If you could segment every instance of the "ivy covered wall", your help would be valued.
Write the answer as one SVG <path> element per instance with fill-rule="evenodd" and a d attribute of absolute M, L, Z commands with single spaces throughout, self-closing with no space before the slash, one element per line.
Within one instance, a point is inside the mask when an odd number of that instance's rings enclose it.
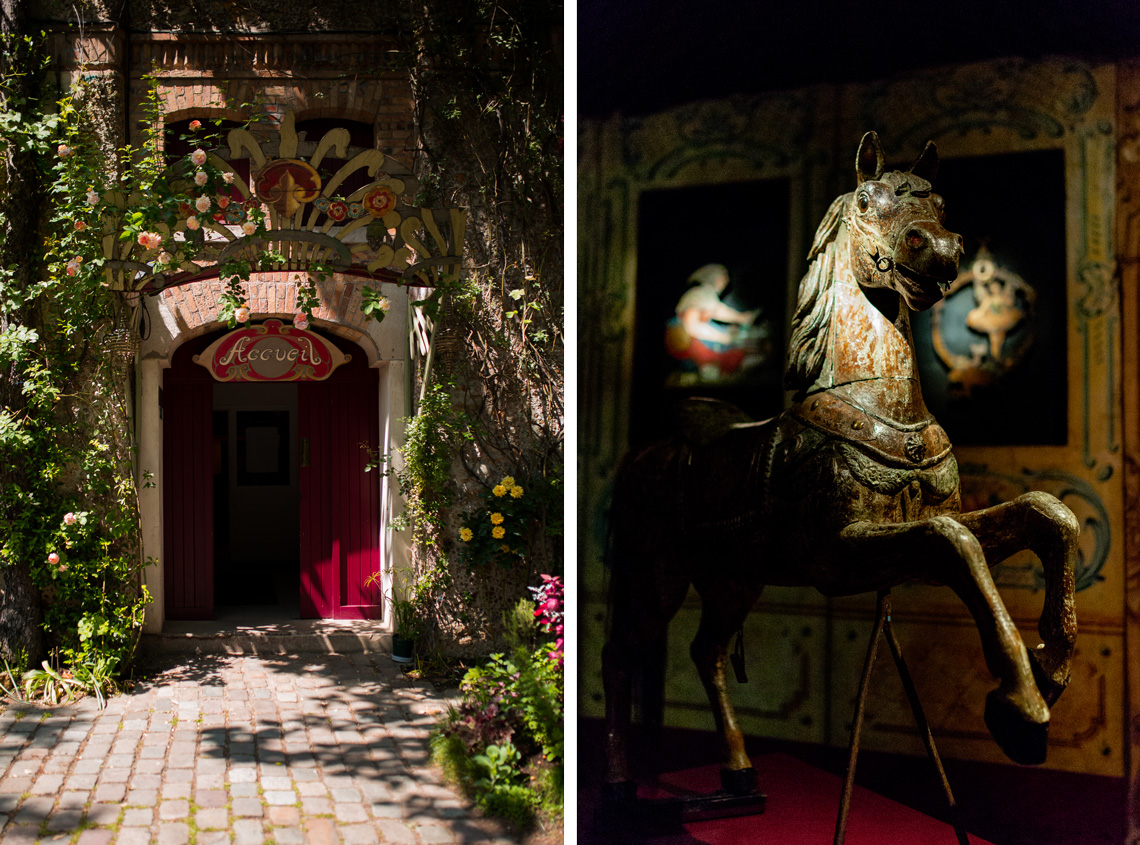
<path fill-rule="evenodd" d="M 3 115 L 18 131 L 4 133 L 4 180 L 0 185 L 4 301 L 0 317 L 0 488 L 0 549 L 0 654 L 19 662 L 38 659 L 48 647 L 78 641 L 78 616 L 41 637 L 38 613 L 59 606 L 61 573 L 47 546 L 66 541 L 64 515 L 86 513 L 86 539 L 119 564 L 113 576 L 135 584 L 139 567 L 137 488 L 147 483 L 132 464 L 134 367 L 109 340 L 121 321 L 122 302 L 103 287 L 98 269 L 69 264 L 85 193 L 67 177 L 81 171 L 56 149 L 66 135 L 111 176 L 122 163 L 115 151 L 133 141 L 136 163 L 156 129 L 142 97 L 148 72 L 170 91 L 201 88 L 170 56 L 192 55 L 220 85 L 234 80 L 235 97 L 218 108 L 229 119 L 250 119 L 259 110 L 307 107 L 309 116 L 371 121 L 377 143 L 412 166 L 423 187 L 415 202 L 468 208 L 463 268 L 423 294 L 416 313 L 419 341 L 407 449 L 387 458 L 387 468 L 400 474 L 415 539 L 414 570 L 400 576 L 431 648 L 439 653 L 488 650 L 496 639 L 502 612 L 545 572 L 561 573 L 561 474 L 563 447 L 561 5 L 450 2 L 374 4 L 276 2 L 166 4 L 142 2 L 68 4 L 3 0 L 4 37 L 27 48 L 4 50 Z M 411 94 L 410 107 L 383 91 L 362 108 L 360 91 L 374 81 L 399 79 Z M 57 101 L 71 93 L 60 84 L 77 84 L 63 122 Z M 31 375 L 44 372 L 45 393 Z M 13 493 L 34 490 L 35 501 Z"/>

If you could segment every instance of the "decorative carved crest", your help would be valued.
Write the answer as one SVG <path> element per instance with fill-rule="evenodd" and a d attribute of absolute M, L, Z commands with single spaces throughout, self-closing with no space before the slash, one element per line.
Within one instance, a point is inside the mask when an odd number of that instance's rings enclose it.
<path fill-rule="evenodd" d="M 235 173 L 231 184 L 241 195 L 211 215 L 197 215 L 200 228 L 189 229 L 186 219 L 196 212 L 185 206 L 174 223 L 161 226 L 162 233 L 186 244 L 189 257 L 176 264 L 157 264 L 159 251 L 133 241 L 119 239 L 120 219 L 104 219 L 104 252 L 108 284 L 113 290 L 154 290 L 183 279 L 202 277 L 232 257 L 254 260 L 268 251 L 280 254 L 285 259 L 259 269 L 303 272 L 318 262 L 331 270 L 433 288 L 444 274 L 457 272 L 461 260 L 466 218 L 466 209 L 417 207 L 411 204 L 420 184 L 409 168 L 379 150 L 349 147 L 349 130 L 335 127 L 314 143 L 296 133 L 294 112 L 285 115 L 275 136 L 260 139 L 247 129 L 233 129 L 227 136 L 228 147 L 209 153 L 208 161 L 224 173 Z M 242 226 L 250 210 L 261 206 L 268 216 L 269 238 L 244 234 Z M 105 198 L 122 212 L 145 198 L 113 193 Z M 325 180 L 320 176 L 320 166 L 327 156 L 346 161 Z M 370 181 L 346 193 L 342 187 L 348 178 L 362 170 Z M 233 167 L 237 160 L 249 159 L 251 177 L 248 184 Z M 172 187 L 195 193 L 184 176 L 170 172 Z"/>

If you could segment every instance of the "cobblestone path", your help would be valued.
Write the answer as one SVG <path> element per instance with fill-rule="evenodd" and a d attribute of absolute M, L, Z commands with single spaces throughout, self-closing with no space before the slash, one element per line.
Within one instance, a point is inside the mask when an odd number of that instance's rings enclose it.
<path fill-rule="evenodd" d="M 446 706 L 440 699 L 407 681 L 384 655 L 170 656 L 130 693 L 111 699 L 103 711 L 90 699 L 58 708 L 11 705 L 0 714 L 0 843 L 71 842 L 87 845 L 149 843 L 277 843 L 511 843 L 496 824 L 483 818 L 429 766 L 428 732 Z"/>

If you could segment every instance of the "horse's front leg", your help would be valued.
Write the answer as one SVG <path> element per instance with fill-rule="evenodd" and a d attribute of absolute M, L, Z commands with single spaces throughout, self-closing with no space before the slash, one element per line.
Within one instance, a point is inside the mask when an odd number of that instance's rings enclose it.
<path fill-rule="evenodd" d="M 1042 562 L 1045 578 L 1044 605 L 1037 628 L 1044 642 L 1030 653 L 1039 687 L 1047 702 L 1052 705 L 1064 690 L 1069 680 L 1077 632 L 1074 570 L 1080 526 L 1072 512 L 1055 497 L 1043 492 L 1032 492 L 997 506 L 956 516 L 957 520 L 978 537 L 991 567 L 1024 548 L 1034 552 Z"/>
<path fill-rule="evenodd" d="M 980 632 L 987 669 L 999 680 L 999 687 L 988 694 L 985 711 L 986 724 L 997 743 L 1010 758 L 1019 763 L 1041 763 L 1045 758 L 1049 710 L 1036 685 L 1025 647 L 990 576 L 981 544 L 968 529 L 951 517 L 940 516 L 919 522 L 892 524 L 856 522 L 839 532 L 846 555 L 842 572 L 860 573 L 877 587 L 885 588 L 912 578 L 934 579 L 951 587 L 969 609 Z"/>

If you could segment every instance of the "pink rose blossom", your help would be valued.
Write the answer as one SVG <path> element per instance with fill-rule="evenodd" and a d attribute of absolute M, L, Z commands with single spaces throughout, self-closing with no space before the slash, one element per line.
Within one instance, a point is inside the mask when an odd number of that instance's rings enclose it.
<path fill-rule="evenodd" d="M 173 257 L 167 252 L 164 250 L 159 253 L 156 260 L 159 264 L 165 265 L 170 263 Z"/>
<path fill-rule="evenodd" d="M 77 519 L 76 515 L 72 512 L 67 512 L 63 517 L 63 522 L 67 525 L 72 525 L 76 523 Z"/>
<path fill-rule="evenodd" d="M 243 323 L 247 322 L 250 316 L 250 310 L 248 306 L 239 306 L 235 311 L 235 318 L 239 323 Z"/>
<path fill-rule="evenodd" d="M 74 222 L 74 227 L 76 231 L 84 231 L 87 227 L 86 222 L 82 220 L 78 220 Z"/>
<path fill-rule="evenodd" d="M 100 200 L 99 195 L 94 189 L 90 189 L 86 196 L 86 200 L 89 205 L 93 206 L 97 205 Z"/>
<path fill-rule="evenodd" d="M 58 564 L 60 560 L 59 554 L 53 552 L 48 555 L 48 563 L 54 566 Z"/>
<path fill-rule="evenodd" d="M 192 230 L 196 230 L 200 228 L 200 222 L 196 216 L 191 215 L 187 218 L 186 222 L 187 228 Z"/>
<path fill-rule="evenodd" d="M 308 318 L 304 311 L 297 310 L 293 316 L 293 323 L 296 328 L 303 330 L 308 329 Z"/>
<path fill-rule="evenodd" d="M 204 150 L 198 148 L 190 156 L 192 162 L 195 166 L 200 167 L 206 162 L 207 156 Z"/>
<path fill-rule="evenodd" d="M 60 572 L 66 572 L 68 569 L 68 565 L 65 563 L 61 563 L 58 568 Z"/>
<path fill-rule="evenodd" d="M 195 131 L 201 128 L 201 121 L 194 118 L 189 124 L 189 131 Z"/>
<path fill-rule="evenodd" d="M 62 159 L 66 159 L 71 155 L 73 151 L 71 147 L 66 144 L 60 144 L 57 148 L 57 152 L 58 156 Z"/>
<path fill-rule="evenodd" d="M 225 209 L 230 203 L 230 197 L 223 195 L 218 195 L 216 199 L 218 205 L 220 209 Z"/>
<path fill-rule="evenodd" d="M 159 233 L 143 231 L 137 237 L 138 243 L 146 249 L 155 249 L 161 246 L 163 239 Z"/>
<path fill-rule="evenodd" d="M 204 186 L 208 179 L 208 174 L 202 170 L 198 170 L 194 176 L 194 181 L 197 186 Z"/>
<path fill-rule="evenodd" d="M 195 200 L 195 208 L 200 212 L 204 213 L 209 211 L 211 207 L 211 200 L 209 196 L 202 195 Z"/>
<path fill-rule="evenodd" d="M 254 234 L 257 228 L 257 226 L 253 221 L 247 221 L 242 224 L 242 230 L 245 235 L 250 236 Z"/>
<path fill-rule="evenodd" d="M 235 177 L 234 173 L 230 171 L 222 172 L 222 177 L 224 181 L 227 185 L 233 183 Z"/>

